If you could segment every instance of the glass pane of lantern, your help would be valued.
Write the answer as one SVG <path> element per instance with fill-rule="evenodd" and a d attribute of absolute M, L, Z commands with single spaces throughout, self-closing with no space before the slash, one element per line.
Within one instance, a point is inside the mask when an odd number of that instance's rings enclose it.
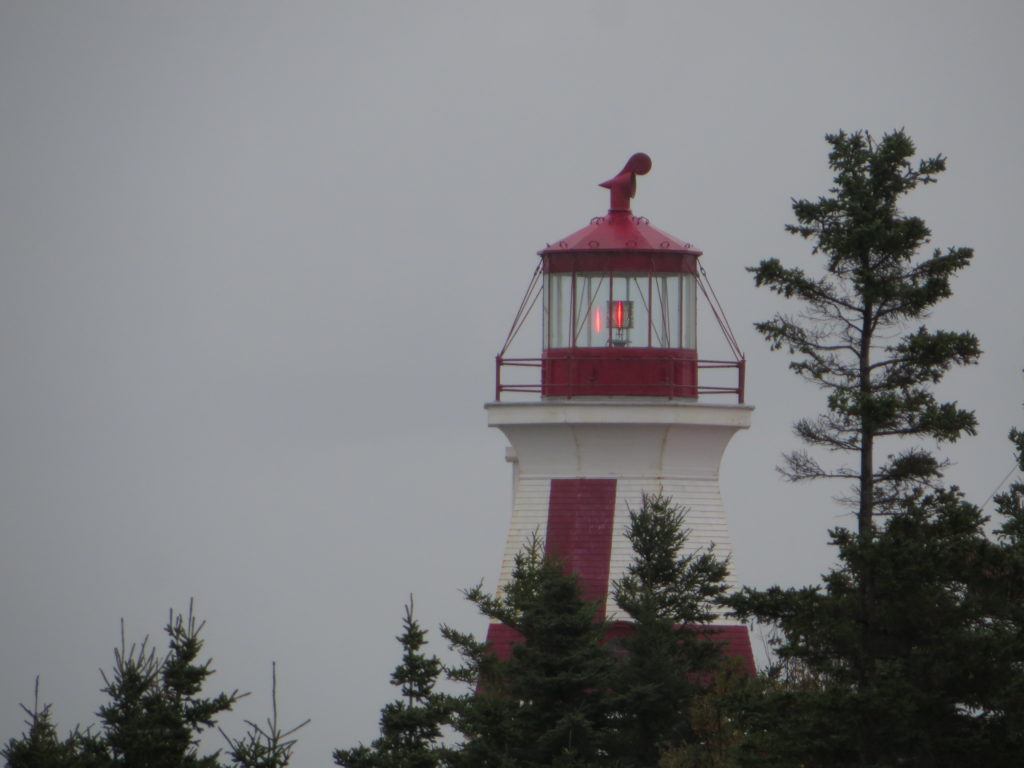
<path fill-rule="evenodd" d="M 544 318 L 546 325 L 546 343 L 549 348 L 564 348 L 570 346 L 571 312 L 571 284 L 572 276 L 568 274 L 547 274 L 547 290 L 545 294 L 545 305 Z"/>
<path fill-rule="evenodd" d="M 604 274 L 593 274 L 577 273 L 576 278 L 575 312 L 576 316 L 574 321 L 577 346 L 588 347 L 606 346 L 609 336 L 606 304 L 608 297 L 608 286 Z"/>
<path fill-rule="evenodd" d="M 652 294 L 651 309 L 652 313 L 651 334 L 651 346 L 666 348 L 680 346 L 681 323 L 680 300 L 681 286 L 680 275 L 653 275 L 652 280 Z"/>
<path fill-rule="evenodd" d="M 651 332 L 650 347 L 666 347 L 666 339 L 664 311 L 665 277 L 658 275 L 653 275 L 651 281 L 652 285 L 651 296 Z"/>
<path fill-rule="evenodd" d="M 634 346 L 651 346 L 650 309 L 650 299 L 649 294 L 651 286 L 651 281 L 648 274 L 630 277 L 632 289 L 634 328 Z"/>
<path fill-rule="evenodd" d="M 683 304 L 681 317 L 683 326 L 682 347 L 689 349 L 696 349 L 696 341 L 697 306 L 696 295 L 696 277 L 692 274 L 684 274 L 682 284 L 682 298 Z"/>

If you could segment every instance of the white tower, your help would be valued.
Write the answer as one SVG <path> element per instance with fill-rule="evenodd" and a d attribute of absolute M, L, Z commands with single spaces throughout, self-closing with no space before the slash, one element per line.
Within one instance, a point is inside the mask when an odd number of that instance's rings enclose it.
<path fill-rule="evenodd" d="M 744 363 L 726 326 L 722 329 L 737 355 L 734 361 L 700 361 L 696 352 L 696 333 L 699 250 L 662 232 L 629 211 L 637 176 L 650 170 L 651 160 L 637 153 L 618 176 L 603 185 L 612 191 L 608 216 L 593 219 L 587 227 L 539 252 L 544 322 L 544 351 L 540 359 L 511 358 L 498 355 L 496 401 L 486 405 L 489 425 L 501 429 L 511 443 L 506 455 L 514 468 L 513 511 L 498 585 L 509 581 L 513 558 L 534 532 L 579 575 L 586 597 L 602 601 L 604 617 L 617 624 L 629 618 L 615 606 L 610 585 L 621 577 L 633 553 L 624 534 L 630 508 L 639 508 L 642 493 L 662 493 L 687 510 L 688 547 L 714 546 L 719 557 L 731 557 L 731 544 L 719 487 L 719 466 L 726 446 L 736 431 L 749 427 L 752 407 L 743 404 Z M 730 654 L 742 658 L 751 672 L 755 671 L 747 627 L 722 621 L 715 625 Z M 709 369 L 736 374 L 734 386 L 708 386 L 698 382 L 698 372 Z M 512 384 L 502 381 L 511 368 L 540 368 L 540 383 Z M 504 625 L 492 624 L 487 637 L 503 655 L 516 639 Z M 501 402 L 502 395 L 511 392 L 537 392 L 539 401 Z M 733 396 L 739 403 L 706 402 L 710 395 Z"/>

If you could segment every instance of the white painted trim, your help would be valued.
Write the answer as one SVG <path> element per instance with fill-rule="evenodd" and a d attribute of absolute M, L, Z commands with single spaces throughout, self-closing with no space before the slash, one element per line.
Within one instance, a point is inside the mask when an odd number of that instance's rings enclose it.
<path fill-rule="evenodd" d="M 681 401 L 637 402 L 608 401 L 604 402 L 559 400 L 536 402 L 494 402 L 486 404 L 489 426 L 561 424 L 683 424 L 725 426 L 741 429 L 750 427 L 753 405 L 719 405 Z"/>

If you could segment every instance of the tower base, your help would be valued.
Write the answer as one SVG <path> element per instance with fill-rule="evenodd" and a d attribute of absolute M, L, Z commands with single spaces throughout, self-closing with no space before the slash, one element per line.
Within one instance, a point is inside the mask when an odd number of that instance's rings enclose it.
<path fill-rule="evenodd" d="M 547 552 L 558 556 L 570 570 L 579 575 L 584 598 L 599 601 L 599 618 L 612 622 L 609 639 L 626 634 L 631 623 L 612 598 L 613 583 L 622 578 L 634 554 L 625 535 L 631 509 L 638 509 L 644 493 L 667 496 L 686 513 L 687 552 L 712 549 L 723 560 L 731 557 L 731 544 L 719 487 L 719 465 L 726 446 L 735 432 L 750 426 L 751 405 L 718 405 L 650 398 L 593 400 L 548 398 L 539 402 L 487 404 L 489 425 L 501 429 L 511 443 L 507 458 L 513 465 L 513 509 L 498 587 L 510 582 L 514 557 L 534 534 L 543 538 Z M 706 629 L 720 637 L 729 656 L 737 657 L 751 674 L 755 668 L 747 626 L 717 620 Z M 517 639 L 512 629 L 496 624 L 489 629 L 488 639 L 500 655 L 507 655 Z"/>

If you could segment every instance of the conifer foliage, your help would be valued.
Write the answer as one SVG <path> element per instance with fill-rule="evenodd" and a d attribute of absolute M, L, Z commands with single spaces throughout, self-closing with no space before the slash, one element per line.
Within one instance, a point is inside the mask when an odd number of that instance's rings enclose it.
<path fill-rule="evenodd" d="M 187 616 L 171 614 L 165 629 L 169 639 L 169 653 L 161 659 L 144 641 L 139 645 L 126 646 L 122 622 L 121 648 L 115 651 L 115 665 L 110 675 L 103 673 L 106 693 L 111 700 L 98 711 L 103 724 L 104 742 L 110 752 L 112 765 L 143 766 L 150 768 L 215 768 L 219 765 L 216 753 L 200 755 L 200 736 L 204 730 L 214 726 L 218 715 L 231 709 L 239 697 L 238 691 L 207 698 L 200 696 L 205 680 L 213 673 L 210 660 L 198 661 L 204 643 L 200 636 L 205 623 L 196 620 L 191 600 Z"/>
<path fill-rule="evenodd" d="M 869 767 L 1018 766 L 1024 731 L 1019 713 L 1024 710 L 1024 545 L 1020 503 L 1024 487 L 998 498 L 1002 526 L 990 535 L 986 517 L 955 488 L 942 488 L 936 480 L 944 464 L 917 441 L 878 462 L 875 441 L 892 437 L 952 441 L 975 431 L 975 416 L 952 402 L 939 402 L 931 390 L 952 366 L 974 363 L 980 353 L 973 334 L 908 328 L 951 292 L 951 278 L 970 263 L 971 250 L 959 247 L 918 259 L 917 252 L 931 236 L 923 221 L 898 210 L 900 197 L 944 171 L 942 156 L 913 163 L 914 144 L 899 130 L 876 141 L 867 133 L 829 135 L 835 184 L 828 197 L 793 202 L 797 223 L 788 230 L 811 240 L 826 260 L 824 277 L 812 278 L 771 258 L 753 269 L 757 283 L 801 302 L 800 319 L 780 315 L 756 326 L 775 348 L 786 347 L 796 357 L 789 367 L 828 392 L 826 414 L 796 423 L 796 433 L 811 447 L 858 455 L 857 465 L 826 469 L 806 451 L 787 455 L 784 473 L 793 480 L 840 477 L 856 481 L 857 530 L 831 530 L 839 561 L 817 588 L 745 590 L 728 601 L 739 614 L 773 624 L 778 662 L 761 694 L 748 699 L 741 719 L 748 735 L 743 764 L 772 766 L 825 765 Z M 1011 433 L 1021 451 L 1024 438 Z"/>
<path fill-rule="evenodd" d="M 711 552 L 688 548 L 684 513 L 661 495 L 644 495 L 639 509 L 631 513 L 627 534 L 634 551 L 632 562 L 613 590 L 618 605 L 633 620 L 614 627 L 600 618 L 599 604 L 584 598 L 577 576 L 544 552 L 543 542 L 535 535 L 515 557 L 510 581 L 494 596 L 477 586 L 465 593 L 484 616 L 516 632 L 518 640 L 502 659 L 485 644 L 445 626 L 442 633 L 461 654 L 465 665 L 448 671 L 452 678 L 470 684 L 470 692 L 458 700 L 453 724 L 463 740 L 452 756 L 454 766 L 524 768 L 536 766 L 654 768 L 665 753 L 708 740 L 708 730 L 693 717 L 717 682 L 725 680 L 722 649 L 711 626 L 726 588 L 727 565 Z"/>
<path fill-rule="evenodd" d="M 1019 516 L 1007 517 L 1000 538 L 987 535 L 985 517 L 956 490 L 941 490 L 907 497 L 870 542 L 842 528 L 832 532 L 841 563 L 826 575 L 821 588 L 748 590 L 732 602 L 741 612 L 775 624 L 782 631 L 777 650 L 781 670 L 798 668 L 803 680 L 787 679 L 748 710 L 747 724 L 773 738 L 769 749 L 759 743 L 757 765 L 908 766 L 1017 765 L 1024 738 L 1020 712 L 1024 711 L 1024 624 L 1020 607 L 1024 598 L 1024 544 L 1008 532 L 1019 526 Z M 860 599 L 866 575 L 873 580 L 874 599 L 866 603 Z"/>
<path fill-rule="evenodd" d="M 6 759 L 8 768 L 59 768 L 66 765 L 73 765 L 78 755 L 71 740 L 62 741 L 52 720 L 50 705 L 38 706 L 38 695 L 33 710 L 21 705 L 30 718 L 25 723 L 28 728 L 27 733 L 19 740 L 12 739 L 0 754 Z"/>
<path fill-rule="evenodd" d="M 931 389 L 952 366 L 975 363 L 981 351 L 973 333 L 930 330 L 923 324 L 908 330 L 951 293 L 951 279 L 968 265 L 974 252 L 960 246 L 918 257 L 932 234 L 922 219 L 902 213 L 900 200 L 918 186 L 933 183 L 947 165 L 942 155 L 914 162 L 915 144 L 903 131 L 895 131 L 876 141 L 868 132 L 838 133 L 826 137 L 831 147 L 828 164 L 835 175 L 830 194 L 815 201 L 803 199 L 792 202 L 797 224 L 786 225 L 788 231 L 813 242 L 813 252 L 824 257 L 824 275 L 815 276 L 771 258 L 750 269 L 757 284 L 800 303 L 798 316 L 780 314 L 755 326 L 775 349 L 785 348 L 796 357 L 789 367 L 800 376 L 828 392 L 826 413 L 796 422 L 795 432 L 809 447 L 856 455 L 855 463 L 827 467 L 806 450 L 787 454 L 782 471 L 789 479 L 843 478 L 855 481 L 859 536 L 870 538 L 876 512 L 893 509 L 904 490 L 935 480 L 943 464 L 916 445 L 879 460 L 875 453 L 877 440 L 894 437 L 922 437 L 951 442 L 976 430 L 975 416 L 952 402 L 938 402 Z"/>
<path fill-rule="evenodd" d="M 617 715 L 611 750 L 623 766 L 654 766 L 663 752 L 680 749 L 703 739 L 694 722 L 694 712 L 725 674 L 723 652 L 710 624 L 720 609 L 718 603 L 727 590 L 728 565 L 711 551 L 688 549 L 685 513 L 664 496 L 644 494 L 640 509 L 630 512 L 626 535 L 635 554 L 623 578 L 614 585 L 615 602 L 634 620 L 630 632 L 617 642 L 619 653 L 614 685 Z"/>
<path fill-rule="evenodd" d="M 39 678 L 37 676 L 33 709 L 20 705 L 29 718 L 25 723 L 28 729 L 20 739 L 11 739 L 0 752 L 7 768 L 87 768 L 106 765 L 102 751 L 90 733 L 83 733 L 76 729 L 64 739 L 60 738 L 52 717 L 50 704 L 40 706 L 39 695 Z"/>
<path fill-rule="evenodd" d="M 411 596 L 403 620 L 403 632 L 397 638 L 403 649 L 402 660 L 391 675 L 391 683 L 401 691 L 402 698 L 385 706 L 382 712 L 380 723 L 381 735 L 369 747 L 362 745 L 349 749 L 339 749 L 334 752 L 334 763 L 345 768 L 435 768 L 444 764 L 447 751 L 440 742 L 444 725 L 449 719 L 450 705 L 447 697 L 433 691 L 442 670 L 441 662 L 433 655 L 427 655 L 421 650 L 426 643 L 426 632 L 416 620 L 413 613 L 413 600 Z"/>
<path fill-rule="evenodd" d="M 204 696 L 203 689 L 213 671 L 210 660 L 201 661 L 203 623 L 196 618 L 191 600 L 187 615 L 170 613 L 166 629 L 169 650 L 161 656 L 146 640 L 128 645 L 122 621 L 120 646 L 114 650 L 114 665 L 110 672 L 101 672 L 107 701 L 98 710 L 100 723 L 83 731 L 76 727 L 64 740 L 59 737 L 47 704 L 40 708 L 37 683 L 35 706 L 29 711 L 28 729 L 21 737 L 11 739 L 0 751 L 7 768 L 220 768 L 227 764 L 240 768 L 286 768 L 290 760 L 296 728 L 284 732 L 277 728 L 275 684 L 274 715 L 266 731 L 258 727 L 244 739 L 228 739 L 230 763 L 223 762 L 219 750 L 205 753 L 201 741 L 204 734 L 216 726 L 217 719 L 245 695 L 237 692 Z"/>
<path fill-rule="evenodd" d="M 996 510 L 1002 522 L 996 532 L 997 539 L 1008 554 L 996 569 L 989 565 L 989 575 L 997 582 L 993 599 L 1002 611 L 1000 621 L 990 627 L 1015 653 L 1010 666 L 1000 671 L 1000 685 L 989 706 L 993 712 L 1001 713 L 1008 749 L 1024 755 L 1024 479 L 1024 444 L 1024 430 L 1011 429 L 1008 437 L 1014 446 L 1017 470 L 1021 473 L 1005 492 L 994 495 Z"/>
<path fill-rule="evenodd" d="M 685 526 L 685 511 L 672 503 L 672 499 L 661 495 L 644 493 L 639 510 L 629 510 L 629 523 L 624 534 L 631 544 L 633 557 L 622 579 L 613 584 L 613 594 L 617 605 L 638 622 L 661 621 L 681 631 L 686 626 L 705 625 L 711 622 L 719 611 L 718 601 L 727 592 L 728 563 L 716 557 L 713 546 L 708 550 L 687 548 L 689 533 Z"/>
<path fill-rule="evenodd" d="M 497 659 L 487 648 L 470 637 L 445 627 L 442 632 L 467 662 L 455 672 L 455 678 L 470 682 L 476 688 L 459 702 L 455 724 L 464 739 L 456 765 L 465 766 L 516 768 L 520 766 L 585 766 L 602 764 L 612 712 L 609 697 L 613 656 L 602 644 L 607 624 L 598 620 L 598 604 L 584 598 L 577 575 L 567 572 L 560 561 L 545 555 L 542 541 L 535 536 L 515 558 L 511 582 L 496 595 L 488 595 L 479 584 L 465 593 L 484 615 L 516 631 L 523 638 L 512 649 L 508 660 Z"/>
<path fill-rule="evenodd" d="M 308 719 L 293 727 L 285 730 L 279 726 L 278 721 L 276 663 L 272 663 L 272 684 L 271 688 L 272 714 L 267 720 L 265 726 L 246 720 L 249 729 L 243 738 L 233 738 L 222 730 L 218 729 L 228 744 L 232 765 L 242 768 L 285 768 L 290 764 L 292 753 L 297 742 L 296 733 L 312 721 Z"/>

